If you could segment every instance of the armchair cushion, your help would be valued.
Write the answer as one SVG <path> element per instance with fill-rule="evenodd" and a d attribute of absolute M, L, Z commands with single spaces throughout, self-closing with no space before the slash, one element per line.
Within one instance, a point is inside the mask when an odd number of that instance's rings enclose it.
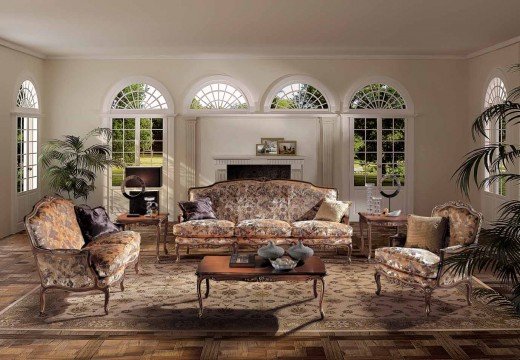
<path fill-rule="evenodd" d="M 91 253 L 91 262 L 97 273 L 100 277 L 107 277 L 112 275 L 122 268 L 124 268 L 132 256 L 132 247 L 122 244 L 98 244 L 93 242 L 84 247 Z"/>
<path fill-rule="evenodd" d="M 98 236 L 120 231 L 118 227 L 112 223 L 105 209 L 102 207 L 91 208 L 90 206 L 83 204 L 84 205 L 75 206 L 75 211 L 77 220 L 82 232 L 84 239 L 87 243 L 91 241 Z"/>
<path fill-rule="evenodd" d="M 415 247 L 428 250 L 434 253 L 438 253 L 443 246 L 447 228 L 447 219 L 439 216 L 427 217 L 412 215 L 408 215 L 408 227 L 405 247 Z"/>
<path fill-rule="evenodd" d="M 317 220 L 308 220 L 306 221 L 299 221 L 292 223 L 291 236 L 297 238 L 317 238 L 340 237 L 351 237 L 353 230 L 351 226 L 343 223 Z"/>
<path fill-rule="evenodd" d="M 35 243 L 35 246 L 46 249 L 81 249 L 84 245 L 84 239 L 80 228 L 76 219 L 73 203 L 67 199 L 50 197 L 44 199 L 37 208 L 35 206 L 35 213 L 28 217 L 26 221 L 26 225 L 29 231 L 33 234 L 32 239 Z"/>
<path fill-rule="evenodd" d="M 285 221 L 270 219 L 252 219 L 248 220 L 243 220 L 236 225 L 235 234 L 237 237 L 252 238 L 269 238 L 290 237 L 291 233 L 291 225 Z"/>
<path fill-rule="evenodd" d="M 375 250 L 375 258 L 376 262 L 399 271 L 413 275 L 433 279 L 437 278 L 440 257 L 433 253 L 425 249 L 393 247 L 384 247 Z"/>
<path fill-rule="evenodd" d="M 46 287 L 53 286 L 58 286 L 68 288 L 78 288 L 91 287 L 95 285 L 95 279 L 97 276 L 93 272 L 88 261 L 88 252 L 74 249 L 67 249 L 63 250 L 59 250 L 37 251 L 35 254 L 39 271 L 41 275 L 41 284 Z"/>
<path fill-rule="evenodd" d="M 180 223 L 173 226 L 173 234 L 176 236 L 190 238 L 220 238 L 233 237 L 235 224 L 233 222 L 225 220 L 209 219 L 205 219 L 203 220 L 193 220 Z"/>
<path fill-rule="evenodd" d="M 98 236 L 94 240 L 91 244 L 101 245 L 122 244 L 122 245 L 129 246 L 133 252 L 139 252 L 140 248 L 140 234 L 136 232 L 132 231 L 121 231 L 116 233 L 110 233 Z"/>

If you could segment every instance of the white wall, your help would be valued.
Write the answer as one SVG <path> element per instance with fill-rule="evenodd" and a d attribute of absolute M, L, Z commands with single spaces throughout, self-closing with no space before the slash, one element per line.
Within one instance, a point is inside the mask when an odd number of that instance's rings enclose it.
<path fill-rule="evenodd" d="M 503 80 L 508 91 L 515 87 L 520 86 L 520 73 L 508 71 L 511 65 L 520 63 L 520 42 L 474 58 L 468 61 L 468 126 L 471 126 L 474 120 L 484 109 L 484 97 L 486 89 L 492 77 L 499 75 Z M 496 218 L 498 207 L 506 200 L 519 198 L 519 190 L 518 185 L 511 184 L 507 189 L 507 198 L 501 198 L 495 195 L 487 194 L 483 191 L 477 192 L 474 187 L 471 194 L 471 198 L 477 208 L 483 211 L 485 220 L 488 222 Z M 520 144 L 520 130 L 518 125 L 507 129 L 507 143 Z M 469 149 L 484 145 L 483 144 L 484 139 L 480 137 L 476 143 L 469 138 Z M 517 164 L 515 171 L 520 173 L 520 165 Z"/>
<path fill-rule="evenodd" d="M 0 162 L 1 166 L 0 173 L 0 183 L 2 190 L 0 194 L 0 238 L 5 236 L 11 233 L 11 216 L 13 205 L 11 197 L 14 190 L 14 163 L 16 154 L 13 139 L 14 130 L 16 126 L 15 120 L 12 115 L 12 112 L 15 108 L 15 97 L 19 86 L 26 76 L 33 78 L 39 91 L 39 95 L 42 111 L 45 112 L 45 106 L 44 85 L 42 80 L 43 70 L 43 61 L 34 57 L 0 46 Z M 45 126 L 47 120 L 44 116 L 40 122 L 41 125 Z"/>
<path fill-rule="evenodd" d="M 215 169 L 213 156 L 218 155 L 255 155 L 255 144 L 260 143 L 260 137 L 280 137 L 290 140 L 296 140 L 298 155 L 305 156 L 304 175 L 304 180 L 314 183 L 318 183 L 317 162 L 318 119 L 303 116 L 296 118 L 290 118 L 220 117 L 203 117 L 199 119 L 199 157 L 200 169 L 198 173 L 198 185 L 209 185 L 215 181 Z"/>

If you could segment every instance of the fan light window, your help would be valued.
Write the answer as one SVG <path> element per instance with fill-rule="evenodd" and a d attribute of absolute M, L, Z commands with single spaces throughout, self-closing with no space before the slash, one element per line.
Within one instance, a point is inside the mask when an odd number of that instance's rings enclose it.
<path fill-rule="evenodd" d="M 406 105 L 404 100 L 397 90 L 385 84 L 375 83 L 364 87 L 353 96 L 350 105 L 350 109 L 406 109 Z"/>
<path fill-rule="evenodd" d="M 164 97 L 159 90 L 150 85 L 142 83 L 135 83 L 126 87 L 117 94 L 112 103 L 111 109 L 125 109 L 140 110 L 144 109 L 149 110 L 168 109 L 166 101 Z"/>
<path fill-rule="evenodd" d="M 20 108 L 38 109 L 39 107 L 38 102 L 38 98 L 36 90 L 33 83 L 29 80 L 25 80 L 20 86 L 17 97 L 16 105 Z"/>
<path fill-rule="evenodd" d="M 329 109 L 328 103 L 324 95 L 317 89 L 309 84 L 297 83 L 293 83 L 282 88 L 276 95 L 271 104 L 270 108 L 280 110 L 291 110 L 295 109 L 310 110 L 322 110 Z"/>
<path fill-rule="evenodd" d="M 190 109 L 199 110 L 218 110 L 222 109 L 231 110 L 237 110 L 248 109 L 248 104 L 246 99 L 242 92 L 229 84 L 219 83 L 214 83 L 206 86 L 199 90 L 191 102 Z"/>

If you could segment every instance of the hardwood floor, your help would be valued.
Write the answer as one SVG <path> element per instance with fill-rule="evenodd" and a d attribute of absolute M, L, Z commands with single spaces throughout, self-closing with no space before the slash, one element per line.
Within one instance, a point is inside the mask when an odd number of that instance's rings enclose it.
<path fill-rule="evenodd" d="M 119 332 L 105 331 L 101 332 L 43 331 L 22 331 L 0 330 L 0 359 L 189 359 L 474 359 L 520 359 L 520 331 L 469 331 L 463 332 L 445 331 L 397 332 L 375 332 L 323 333 L 318 336 L 307 336 L 303 333 L 283 337 L 261 336 L 252 336 L 246 333 L 225 335 L 215 334 L 200 338 L 184 337 L 174 332 L 145 332 L 141 331 Z M 37 286 L 39 282 L 28 240 L 23 233 L 0 240 L 0 310 L 4 308 Z M 150 242 L 145 242 L 142 247 L 144 256 L 154 256 L 155 246 Z"/>

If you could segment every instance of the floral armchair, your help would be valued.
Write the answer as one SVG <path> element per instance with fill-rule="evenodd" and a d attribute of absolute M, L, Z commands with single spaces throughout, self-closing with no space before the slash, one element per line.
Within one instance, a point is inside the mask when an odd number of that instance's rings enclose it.
<path fill-rule="evenodd" d="M 377 287 L 376 294 L 381 295 L 381 275 L 392 282 L 419 288 L 423 290 L 425 295 L 425 311 L 428 316 L 431 310 L 431 297 L 434 290 L 438 288 L 450 288 L 462 284 L 466 284 L 466 294 L 468 305 L 471 305 L 472 282 L 468 269 L 461 275 L 445 267 L 445 259 L 451 255 L 467 251 L 472 251 L 476 246 L 482 222 L 482 214 L 474 210 L 471 206 L 461 202 L 452 201 L 435 207 L 432 212 L 432 216 L 440 216 L 448 219 L 449 229 L 444 245 L 439 254 L 434 253 L 424 249 L 400 247 L 386 247 L 375 250 L 375 279 Z"/>
<path fill-rule="evenodd" d="M 98 236 L 86 245 L 75 215 L 74 205 L 71 201 L 58 197 L 50 196 L 44 198 L 37 203 L 30 214 L 25 217 L 25 226 L 30 238 L 32 248 L 41 281 L 40 300 L 40 315 L 44 315 L 45 309 L 45 292 L 50 289 L 59 289 L 78 292 L 97 290 L 103 291 L 105 295 L 104 311 L 107 315 L 110 292 L 110 286 L 119 284 L 122 292 L 124 288 L 123 282 L 126 267 L 134 264 L 136 273 L 138 273 L 140 242 L 140 235 L 132 231 L 121 231 Z"/>

